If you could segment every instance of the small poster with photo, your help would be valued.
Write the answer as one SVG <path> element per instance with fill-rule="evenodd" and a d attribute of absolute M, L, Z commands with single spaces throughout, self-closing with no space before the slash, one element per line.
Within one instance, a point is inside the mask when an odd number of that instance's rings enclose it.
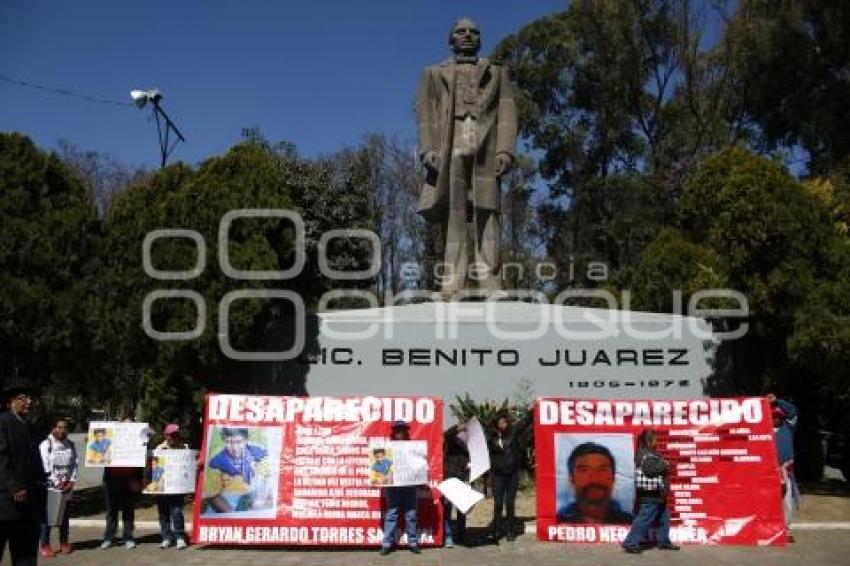
<path fill-rule="evenodd" d="M 428 467 L 427 442 L 422 440 L 398 441 L 393 441 L 382 438 L 371 438 L 369 446 L 369 485 L 377 487 L 420 485 L 428 483 Z"/>
<path fill-rule="evenodd" d="M 178 494 L 193 493 L 195 489 L 196 467 L 196 460 L 195 451 L 190 449 L 157 449 L 150 453 L 145 472 L 145 485 L 144 494 Z"/>
<path fill-rule="evenodd" d="M 86 467 L 144 467 L 147 448 L 148 434 L 148 424 L 133 422 L 114 422 L 96 421 L 90 423 L 86 444 Z"/>

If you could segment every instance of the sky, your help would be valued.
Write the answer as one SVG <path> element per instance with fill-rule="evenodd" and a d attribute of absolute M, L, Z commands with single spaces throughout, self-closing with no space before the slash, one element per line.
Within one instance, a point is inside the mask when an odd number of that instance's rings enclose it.
<path fill-rule="evenodd" d="M 533 20 L 565 8 L 568 0 L 367 0 L 257 1 L 235 2 L 193 0 L 137 3 L 117 1 L 0 0 L 0 76 L 114 101 L 129 102 L 129 90 L 159 88 L 164 95 L 163 106 L 188 140 L 177 148 L 172 158 L 194 163 L 223 152 L 240 140 L 243 127 L 258 126 L 270 141 L 292 141 L 302 154 L 313 157 L 356 144 L 365 133 L 376 132 L 414 139 L 413 98 L 422 68 L 448 57 L 447 31 L 455 19 L 466 15 L 478 21 L 482 31 L 482 54 L 488 53 L 498 41 Z M 156 128 L 148 110 L 127 105 L 95 103 L 0 81 L 0 130 L 25 132 L 42 148 L 54 148 L 59 140 L 67 140 L 86 150 L 105 152 L 122 162 L 154 168 L 160 164 Z"/>

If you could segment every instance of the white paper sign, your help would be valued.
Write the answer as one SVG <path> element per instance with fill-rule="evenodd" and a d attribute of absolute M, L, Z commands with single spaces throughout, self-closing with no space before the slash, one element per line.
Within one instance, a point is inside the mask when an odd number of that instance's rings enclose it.
<path fill-rule="evenodd" d="M 486 438 L 484 431 L 479 421 L 474 416 L 467 424 L 467 447 L 470 457 L 470 483 L 485 473 L 490 469 L 490 461 Z"/>
<path fill-rule="evenodd" d="M 371 438 L 369 445 L 369 479 L 370 485 L 379 487 L 419 485 L 428 483 L 428 473 L 429 465 L 427 455 L 427 441 L 422 440 L 406 441 L 393 441 L 382 438 Z"/>
<path fill-rule="evenodd" d="M 90 467 L 144 467 L 147 448 L 148 434 L 148 424 L 133 422 L 90 422 L 86 445 L 86 455 L 85 466 Z"/>
<path fill-rule="evenodd" d="M 465 514 L 476 504 L 484 498 L 483 494 L 473 489 L 466 483 L 456 478 L 450 478 L 438 484 L 437 487 L 443 495 L 447 499 L 460 511 Z"/>
<path fill-rule="evenodd" d="M 148 459 L 145 478 L 146 485 L 143 493 L 152 494 L 180 494 L 191 493 L 195 492 L 196 464 L 195 451 L 190 449 L 156 449 Z"/>

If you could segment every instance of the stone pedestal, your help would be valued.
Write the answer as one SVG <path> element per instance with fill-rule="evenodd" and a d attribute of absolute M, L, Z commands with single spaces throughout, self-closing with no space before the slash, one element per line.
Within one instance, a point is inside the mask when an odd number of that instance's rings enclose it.
<path fill-rule="evenodd" d="M 402 306 L 323 313 L 317 316 L 316 337 L 308 342 L 307 355 L 298 362 L 306 372 L 305 389 L 311 395 L 440 395 L 450 404 L 455 397 L 468 393 L 476 400 L 514 399 L 520 394 L 586 398 L 632 398 L 677 399 L 703 397 L 716 345 L 709 326 L 701 319 L 682 316 L 513 302 L 426 303 Z"/>

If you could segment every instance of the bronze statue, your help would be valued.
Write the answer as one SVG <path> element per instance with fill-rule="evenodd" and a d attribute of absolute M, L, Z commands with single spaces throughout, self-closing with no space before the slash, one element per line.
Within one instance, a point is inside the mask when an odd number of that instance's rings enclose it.
<path fill-rule="evenodd" d="M 480 30 L 473 20 L 463 18 L 453 25 L 449 37 L 454 56 L 439 64 L 427 67 L 422 76 L 416 100 L 419 140 L 419 154 L 427 172 L 418 210 L 428 221 L 441 223 L 444 269 L 446 273 L 441 290 L 445 298 L 466 287 L 468 275 L 477 280 L 479 288 L 488 291 L 501 290 L 500 234 L 501 230 L 501 206 L 500 177 L 509 171 L 514 161 L 517 132 L 517 117 L 512 88 L 505 68 L 477 55 L 480 48 Z M 468 223 L 471 223 L 475 266 L 469 270 Z"/>

